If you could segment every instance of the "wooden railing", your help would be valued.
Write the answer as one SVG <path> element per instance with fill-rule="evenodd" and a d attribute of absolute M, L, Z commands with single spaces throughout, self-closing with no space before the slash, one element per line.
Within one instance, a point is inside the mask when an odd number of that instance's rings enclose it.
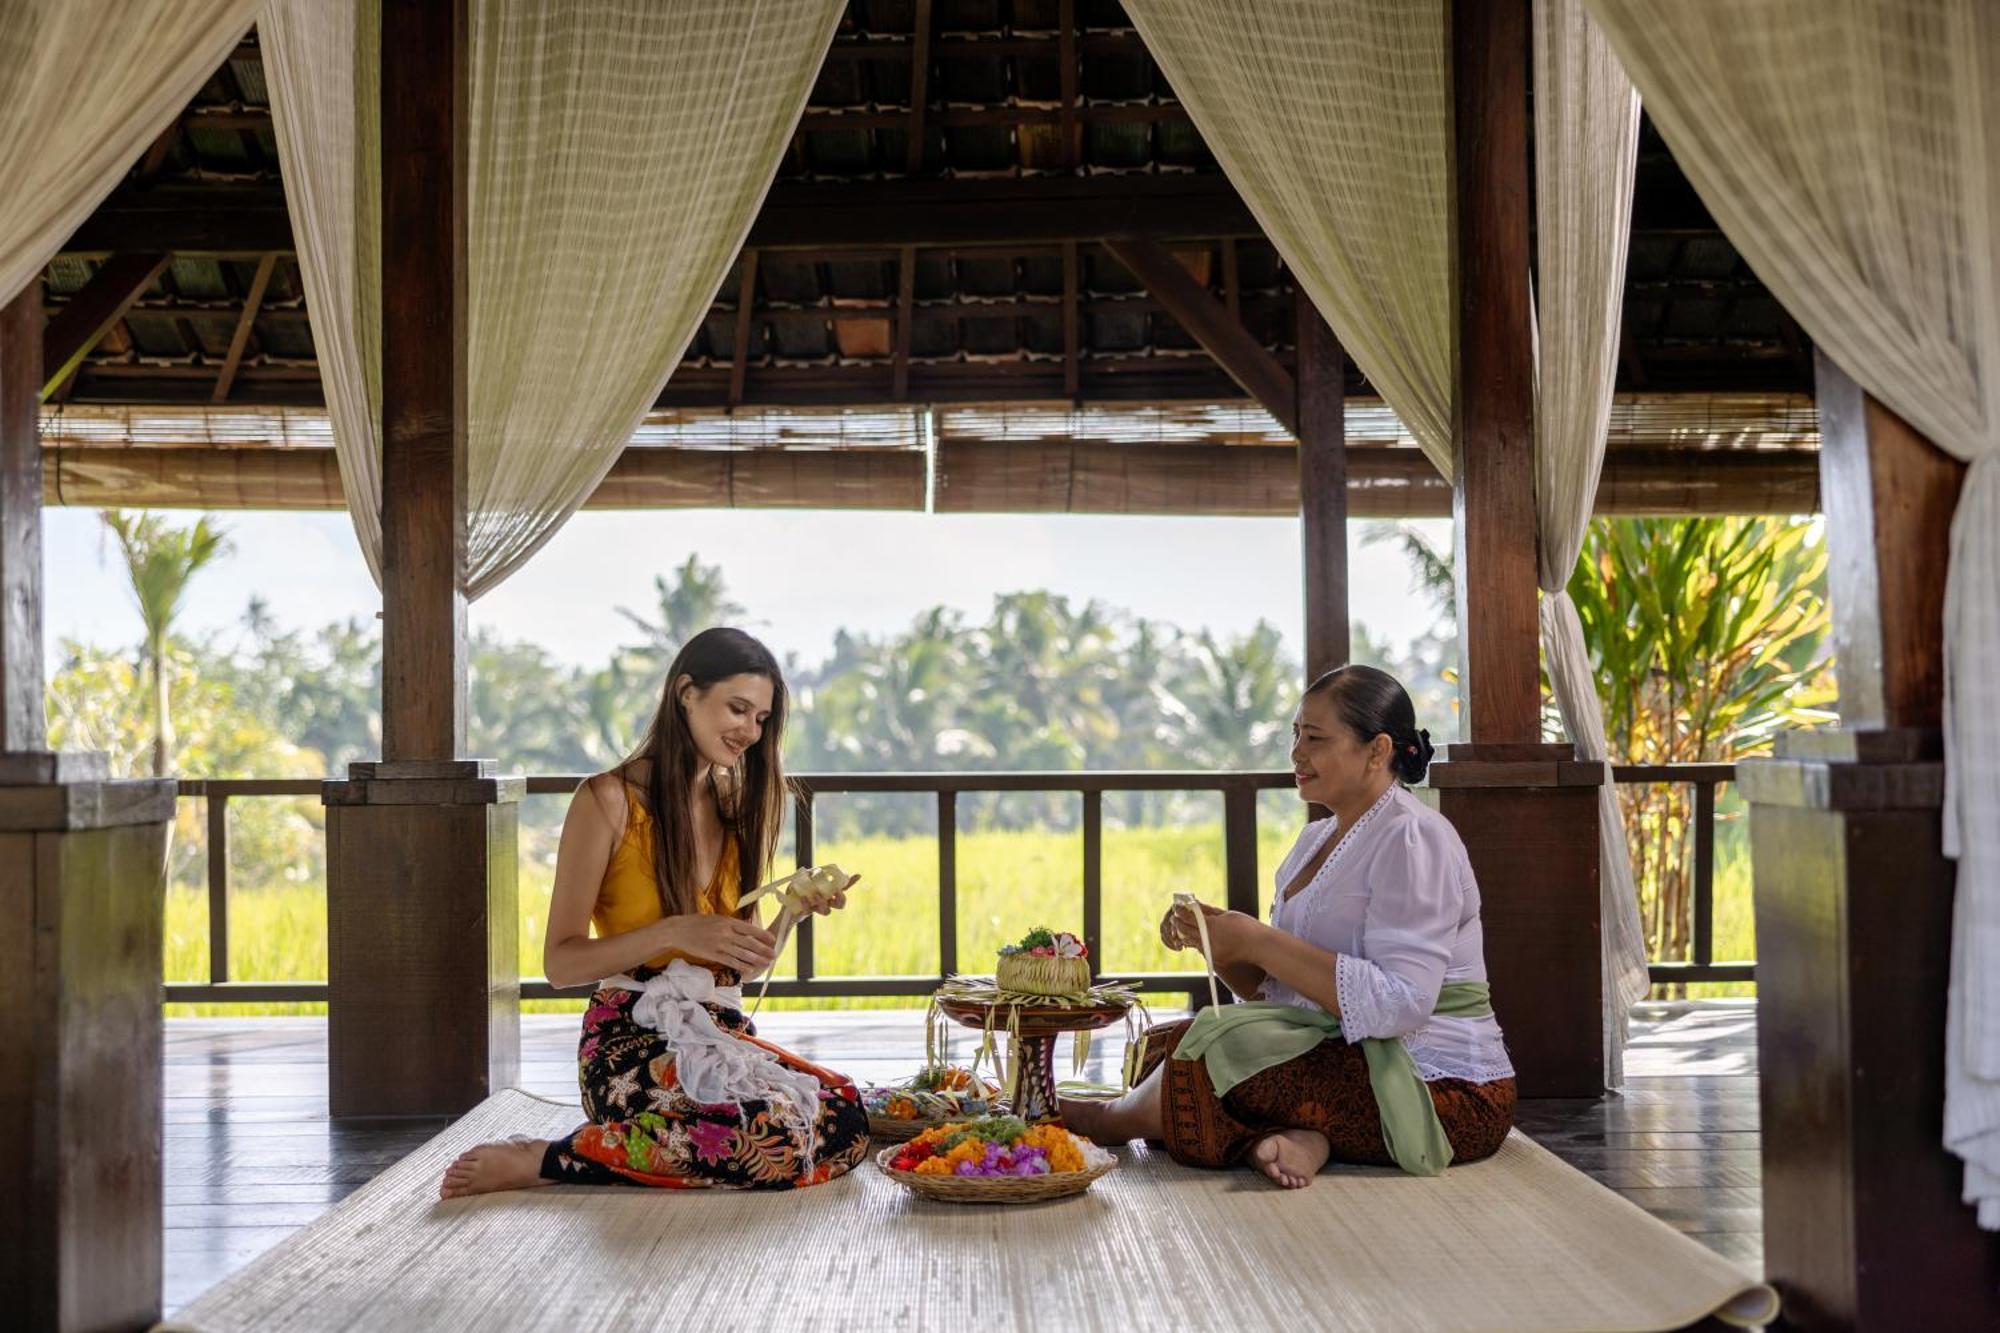
<path fill-rule="evenodd" d="M 1691 896 L 1690 960 L 1653 962 L 1648 969 L 1654 985 L 1681 983 L 1746 982 L 1755 981 L 1755 962 L 1750 960 L 1714 961 L 1714 884 L 1717 787 L 1735 780 L 1734 764 L 1613 765 L 1614 780 L 1621 784 L 1687 784 L 1693 786 L 1694 840 L 1692 863 L 1694 882 Z"/>
<path fill-rule="evenodd" d="M 1258 914 L 1257 795 L 1260 790 L 1291 788 L 1290 772 L 1032 772 L 991 772 L 907 774 L 808 774 L 795 776 L 795 854 L 798 865 L 812 864 L 815 803 L 819 796 L 890 793 L 934 796 L 937 808 L 939 945 L 940 972 L 931 976 L 818 976 L 811 920 L 802 923 L 796 935 L 796 977 L 773 979 L 768 994 L 777 998 L 923 997 L 932 993 L 945 976 L 958 971 L 957 807 L 959 795 L 973 792 L 1072 793 L 1081 799 L 1083 931 L 1093 962 L 1101 956 L 1103 877 L 1102 812 L 1106 792 L 1218 792 L 1223 804 L 1225 901 L 1231 909 Z M 228 966 L 228 802 L 234 798 L 320 795 L 319 780 L 184 780 L 179 795 L 207 799 L 210 977 L 206 983 L 169 983 L 167 1002 L 246 1003 L 324 1001 L 329 997 L 326 982 L 242 982 L 231 979 Z M 1132 983 L 1144 990 L 1207 997 L 1206 973 L 1119 973 L 1109 978 Z M 526 778 L 527 795 L 568 795 L 585 775 L 539 775 Z M 581 998 L 590 988 L 558 988 L 539 978 L 522 979 L 523 999 Z"/>
<path fill-rule="evenodd" d="M 1292 787 L 1290 772 L 1083 771 L 801 775 L 795 797 L 796 858 L 799 865 L 812 864 L 815 802 L 819 796 L 892 793 L 933 796 L 937 809 L 939 975 L 822 977 L 817 973 L 811 920 L 802 923 L 796 935 L 796 978 L 772 980 L 770 995 L 781 998 L 924 997 L 958 967 L 957 798 L 972 792 L 1070 793 L 1081 799 L 1083 932 L 1093 960 L 1101 957 L 1103 882 L 1102 813 L 1106 792 L 1218 792 L 1223 802 L 1225 902 L 1229 908 L 1259 915 L 1261 886 L 1257 861 L 1257 792 Z M 207 886 L 210 948 L 208 981 L 168 983 L 167 1002 L 262 1003 L 325 1001 L 329 994 L 326 982 L 238 981 L 229 974 L 229 803 L 232 799 L 319 796 L 324 783 L 317 779 L 190 779 L 179 782 L 180 797 L 207 799 Z M 1753 961 L 1713 962 L 1715 788 L 1734 779 L 1733 765 L 1615 766 L 1614 777 L 1621 783 L 1691 782 L 1695 793 L 1695 877 L 1692 961 L 1652 964 L 1652 980 L 1661 983 L 1755 980 Z M 1117 973 L 1145 990 L 1206 998 L 1205 973 Z M 581 775 L 537 775 L 526 779 L 527 795 L 568 795 L 583 780 Z M 589 988 L 558 988 L 539 978 L 523 978 L 523 999 L 576 998 Z"/>

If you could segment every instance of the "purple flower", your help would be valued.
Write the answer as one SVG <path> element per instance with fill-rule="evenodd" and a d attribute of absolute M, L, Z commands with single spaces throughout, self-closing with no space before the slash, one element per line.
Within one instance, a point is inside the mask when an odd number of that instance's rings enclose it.
<path fill-rule="evenodd" d="M 710 1163 L 725 1161 L 733 1155 L 736 1136 L 735 1126 L 715 1120 L 696 1120 L 690 1131 L 690 1136 L 700 1160 Z"/>
<path fill-rule="evenodd" d="M 984 1174 L 977 1165 L 969 1161 L 962 1161 L 955 1167 L 955 1174 L 962 1176 L 971 1176 Z"/>

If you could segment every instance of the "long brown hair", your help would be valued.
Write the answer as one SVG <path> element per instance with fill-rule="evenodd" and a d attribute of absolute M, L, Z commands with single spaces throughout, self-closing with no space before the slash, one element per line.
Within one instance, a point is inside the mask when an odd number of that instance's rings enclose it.
<path fill-rule="evenodd" d="M 663 912 L 669 916 L 697 913 L 703 885 L 697 884 L 694 832 L 689 817 L 700 759 L 676 686 L 685 676 L 700 691 L 730 677 L 747 674 L 765 676 L 773 686 L 772 706 L 757 743 L 742 755 L 725 784 L 710 770 L 709 783 L 727 836 L 735 841 L 741 882 L 746 890 L 762 882 L 774 857 L 787 799 L 779 755 L 787 706 L 787 690 L 777 660 L 757 638 L 734 628 L 711 628 L 696 635 L 683 646 L 667 671 L 660 705 L 643 740 L 622 766 L 626 771 L 650 767 L 647 795 L 654 831 L 656 878 Z"/>

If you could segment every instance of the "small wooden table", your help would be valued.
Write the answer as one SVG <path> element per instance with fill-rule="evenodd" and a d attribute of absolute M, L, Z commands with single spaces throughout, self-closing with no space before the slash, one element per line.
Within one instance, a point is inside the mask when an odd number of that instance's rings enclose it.
<path fill-rule="evenodd" d="M 941 997 L 936 1002 L 942 1012 L 965 1027 L 983 1031 L 989 1027 L 997 1033 L 1013 1032 L 1017 1039 L 1009 1061 L 1017 1069 L 1016 1092 L 1008 1110 L 1025 1121 L 1059 1120 L 1054 1073 L 1055 1040 L 1062 1034 L 1103 1028 L 1126 1017 L 1130 1001 L 1105 1001 L 1082 1005 L 993 1002 Z"/>

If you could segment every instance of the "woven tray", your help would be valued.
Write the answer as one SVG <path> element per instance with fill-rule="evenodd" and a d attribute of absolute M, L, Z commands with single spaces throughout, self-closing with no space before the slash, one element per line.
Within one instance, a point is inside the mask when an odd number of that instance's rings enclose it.
<path fill-rule="evenodd" d="M 922 1197 L 943 1202 L 1009 1204 L 1040 1202 L 1081 1194 L 1094 1182 L 1119 1164 L 1114 1154 L 1085 1142 L 1082 1147 L 1087 1169 L 1083 1171 L 1021 1177 L 970 1177 L 930 1175 L 894 1170 L 889 1164 L 899 1149 L 886 1147 L 875 1155 L 876 1166 L 887 1176 Z"/>
<path fill-rule="evenodd" d="M 870 1137 L 886 1143 L 900 1143 L 912 1138 L 930 1128 L 953 1122 L 947 1119 L 930 1120 L 922 1119 L 902 1119 L 871 1114 L 867 1117 Z M 966 1116 L 962 1115 L 955 1118 L 962 1121 Z"/>

